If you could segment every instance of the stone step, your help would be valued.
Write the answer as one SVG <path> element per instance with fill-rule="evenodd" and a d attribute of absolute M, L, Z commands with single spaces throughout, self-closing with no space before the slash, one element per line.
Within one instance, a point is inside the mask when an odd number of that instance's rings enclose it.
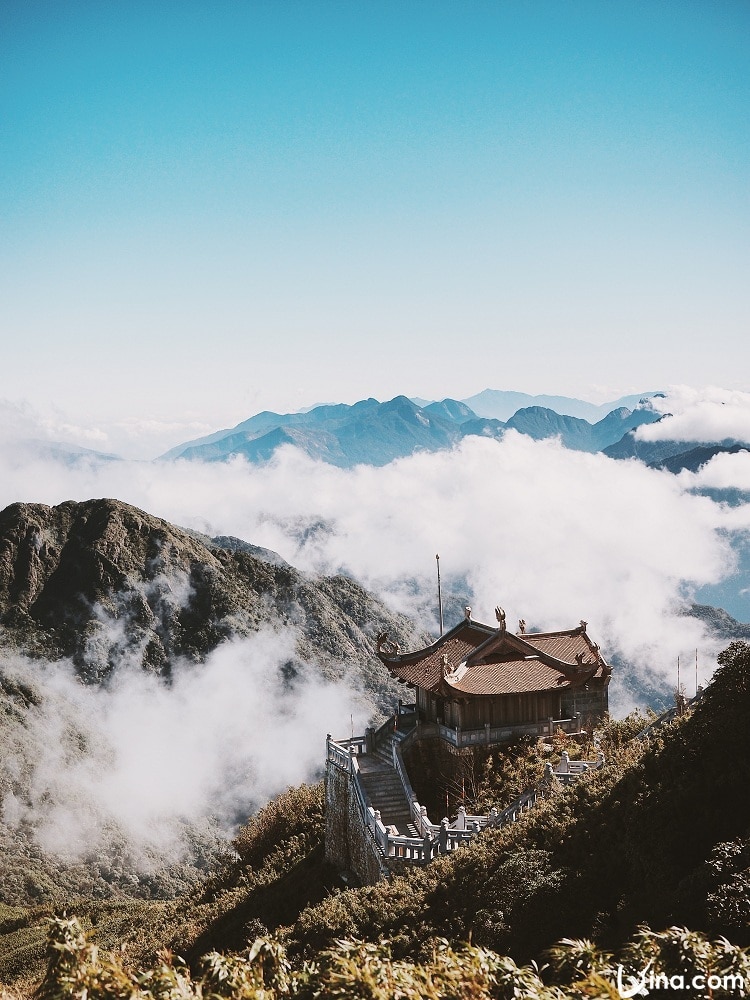
<path fill-rule="evenodd" d="M 387 827 L 393 825 L 397 827 L 400 833 L 408 834 L 408 830 L 410 823 L 411 817 L 399 810 L 385 811 L 380 810 L 381 823 Z"/>
<path fill-rule="evenodd" d="M 382 822 L 386 826 L 395 826 L 401 835 L 412 835 L 409 828 L 412 820 L 410 806 L 404 794 L 402 785 L 396 772 L 373 754 L 365 757 L 360 762 L 360 772 L 362 781 L 372 807 L 380 812 Z"/>
<path fill-rule="evenodd" d="M 376 787 L 384 792 L 388 792 L 403 797 L 403 790 L 400 782 L 381 781 L 376 779 L 369 782 L 373 787 Z"/>
<path fill-rule="evenodd" d="M 408 811 L 407 804 L 403 796 L 382 794 L 376 789 L 367 789 L 369 799 L 374 808 L 391 808 L 397 805 L 403 811 Z"/>

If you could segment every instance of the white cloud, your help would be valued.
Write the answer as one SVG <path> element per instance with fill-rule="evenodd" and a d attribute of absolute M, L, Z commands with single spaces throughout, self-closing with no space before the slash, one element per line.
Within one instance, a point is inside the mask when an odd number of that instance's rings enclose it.
<path fill-rule="evenodd" d="M 136 853 L 159 852 L 161 856 L 180 855 L 183 826 L 213 815 L 225 829 L 288 786 L 312 779 L 321 770 L 326 734 L 353 716 L 359 732 L 364 725 L 370 710 L 346 684 L 328 684 L 295 656 L 293 632 L 279 634 L 268 629 L 251 638 L 222 645 L 201 665 L 175 663 L 170 684 L 122 661 L 107 686 L 83 686 L 67 663 L 45 665 L 20 659 L 0 665 L 5 676 L 22 680 L 40 694 L 40 704 L 27 710 L 24 727 L 17 727 L 13 752 L 6 753 L 0 766 L 0 787 L 5 788 L 1 817 L 11 825 L 30 822 L 37 842 L 45 849 L 76 860 L 106 845 L 116 825 Z M 301 670 L 290 683 L 279 667 L 294 660 Z"/>
<path fill-rule="evenodd" d="M 404 578 L 414 578 L 428 596 L 434 591 L 434 553 L 439 552 L 445 578 L 467 576 L 475 591 L 475 616 L 491 621 L 495 603 L 504 605 L 511 621 L 517 616 L 541 627 L 566 627 L 585 617 L 604 646 L 667 673 L 679 650 L 706 644 L 698 623 L 673 614 L 686 595 L 702 584 L 717 582 L 733 568 L 732 550 L 719 529 L 731 526 L 727 511 L 707 498 L 691 495 L 679 478 L 640 465 L 566 450 L 555 441 L 536 442 L 511 432 L 501 442 L 469 437 L 455 451 L 412 456 L 382 468 L 361 466 L 347 471 L 315 462 L 293 448 L 283 448 L 266 467 L 252 467 L 239 458 L 227 464 L 169 463 L 121 463 L 104 466 L 79 461 L 74 468 L 34 460 L 15 467 L 7 462 L 1 488 L 4 503 L 21 498 L 55 502 L 113 495 L 173 522 L 214 534 L 232 534 L 275 550 L 293 564 L 312 572 L 346 571 L 380 593 L 397 591 L 405 601 Z"/>
<path fill-rule="evenodd" d="M 692 473 L 686 470 L 680 473 L 680 479 L 688 488 L 734 489 L 750 493 L 750 451 L 741 451 L 736 453 L 720 453 L 715 456 L 699 469 L 697 473 Z"/>
<path fill-rule="evenodd" d="M 750 393 L 711 386 L 699 389 L 687 386 L 673 386 L 667 392 L 665 398 L 656 398 L 651 401 L 656 411 L 667 415 L 657 423 L 642 425 L 636 430 L 636 435 L 640 440 L 649 441 L 669 440 L 691 442 L 721 442 L 727 439 L 750 443 Z"/>
<path fill-rule="evenodd" d="M 41 441 L 91 449 L 100 452 L 119 455 L 132 460 L 155 457 L 188 439 L 196 439 L 209 433 L 216 428 L 204 419 L 165 420 L 146 415 L 115 420 L 100 420 L 88 424 L 82 416 L 72 419 L 53 405 L 42 409 L 31 406 L 28 402 L 0 399 L 0 441 Z"/>

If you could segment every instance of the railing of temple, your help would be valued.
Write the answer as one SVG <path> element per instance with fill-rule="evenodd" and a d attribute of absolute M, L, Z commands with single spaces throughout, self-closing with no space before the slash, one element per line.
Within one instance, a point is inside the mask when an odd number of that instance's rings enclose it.
<path fill-rule="evenodd" d="M 395 720 L 397 731 L 409 732 L 413 728 L 417 721 L 418 717 L 416 703 L 404 704 L 399 700 Z"/>
<path fill-rule="evenodd" d="M 396 727 L 396 718 L 391 715 L 374 733 L 373 738 L 375 746 L 390 734 L 392 734 Z"/>
<path fill-rule="evenodd" d="M 564 784 L 569 784 L 586 771 L 603 767 L 605 762 L 605 758 L 603 752 L 599 751 L 596 761 L 590 762 L 578 760 L 570 760 L 567 751 L 562 751 L 561 760 L 557 768 L 552 771 L 556 778 Z"/>
<path fill-rule="evenodd" d="M 577 716 L 573 718 L 561 719 L 552 719 L 542 722 L 500 727 L 491 727 L 488 723 L 483 729 L 471 730 L 454 729 L 441 723 L 427 723 L 419 722 L 419 738 L 439 736 L 454 747 L 459 748 L 509 742 L 521 736 L 529 736 L 538 738 L 554 734 L 558 730 L 568 733 L 579 732 L 580 720 Z"/>
<path fill-rule="evenodd" d="M 346 770 L 350 769 L 351 756 L 348 749 L 333 741 L 329 735 L 327 739 L 327 760 Z"/>
<path fill-rule="evenodd" d="M 365 753 L 366 745 L 365 737 L 358 737 L 347 740 L 334 741 L 329 734 L 327 738 L 327 759 L 347 770 L 351 769 L 351 761 L 353 756 Z"/>
<path fill-rule="evenodd" d="M 493 808 L 487 816 L 468 815 L 463 807 L 459 807 L 457 818 L 451 823 L 445 818 L 437 825 L 430 821 L 424 806 L 420 806 L 412 789 L 403 760 L 402 750 L 407 742 L 415 738 L 413 731 L 402 742 L 393 744 L 393 763 L 411 807 L 412 821 L 419 834 L 417 838 L 403 835 L 384 825 L 379 811 L 373 808 L 361 783 L 357 756 L 366 752 L 366 742 L 364 737 L 343 741 L 327 740 L 327 759 L 350 773 L 360 812 L 366 827 L 385 857 L 425 864 L 438 854 L 447 854 L 469 842 L 480 832 L 488 827 L 500 828 L 519 819 L 522 814 L 532 807 L 550 786 L 553 776 L 566 785 L 587 771 L 603 767 L 605 762 L 603 753 L 599 753 L 596 761 L 571 760 L 564 750 L 557 770 L 547 763 L 542 779 L 536 786 L 525 791 L 500 812 Z"/>
<path fill-rule="evenodd" d="M 647 724 L 645 728 L 636 735 L 635 739 L 645 739 L 663 726 L 673 722 L 679 715 L 693 710 L 703 698 L 705 694 L 706 688 L 700 687 L 694 697 L 690 699 L 686 699 L 680 710 L 677 706 L 668 710 Z"/>

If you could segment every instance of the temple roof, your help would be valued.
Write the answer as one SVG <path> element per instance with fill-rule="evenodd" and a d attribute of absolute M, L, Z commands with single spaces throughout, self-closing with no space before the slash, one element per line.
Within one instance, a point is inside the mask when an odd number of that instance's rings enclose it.
<path fill-rule="evenodd" d="M 382 635 L 378 641 L 378 655 L 394 677 L 406 684 L 454 699 L 476 696 L 501 695 L 551 691 L 580 686 L 595 678 L 607 678 L 611 672 L 598 647 L 587 635 L 585 621 L 573 629 L 553 632 L 514 634 L 507 631 L 503 620 L 497 629 L 466 618 L 431 645 L 421 650 L 403 654 Z"/>

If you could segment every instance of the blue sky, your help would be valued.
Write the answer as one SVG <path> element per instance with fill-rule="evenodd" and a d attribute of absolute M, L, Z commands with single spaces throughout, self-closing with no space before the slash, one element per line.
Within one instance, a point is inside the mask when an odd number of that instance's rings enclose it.
<path fill-rule="evenodd" d="M 750 187 L 750 3 L 420 2 L 49 2 L 5 0 L 0 9 L 0 318 L 3 340 L 0 397 L 67 414 L 82 425 L 116 419 L 227 425 L 265 407 L 280 410 L 371 395 L 468 396 L 486 387 L 561 393 L 599 400 L 676 382 L 749 389 Z"/>

